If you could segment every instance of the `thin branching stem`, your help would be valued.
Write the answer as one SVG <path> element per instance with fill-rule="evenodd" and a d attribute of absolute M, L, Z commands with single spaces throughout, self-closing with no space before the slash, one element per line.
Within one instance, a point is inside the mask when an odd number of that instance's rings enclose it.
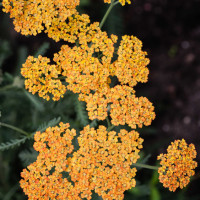
<path fill-rule="evenodd" d="M 23 130 L 14 126 L 1 122 L 0 123 L 0 128 L 1 126 L 9 128 L 23 134 L 23 135 L 30 136 L 30 134 Z"/>
<path fill-rule="evenodd" d="M 102 28 L 105 22 L 113 7 L 119 3 L 119 1 L 111 0 L 111 3 L 103 18 L 100 24 L 100 28 Z"/>
<path fill-rule="evenodd" d="M 115 128 L 114 124 L 113 126 L 112 124 L 109 128 L 108 126 L 107 132 L 111 131 L 114 127 Z"/>
<path fill-rule="evenodd" d="M 132 164 L 133 166 L 138 167 L 149 169 L 156 170 L 158 170 L 159 167 L 155 166 L 148 165 L 146 164 L 139 163 L 136 163 Z"/>

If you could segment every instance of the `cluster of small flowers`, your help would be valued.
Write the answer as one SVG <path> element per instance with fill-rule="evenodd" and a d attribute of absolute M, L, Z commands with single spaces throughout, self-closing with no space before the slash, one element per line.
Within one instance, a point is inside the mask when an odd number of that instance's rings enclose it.
<path fill-rule="evenodd" d="M 139 82 L 143 83 L 147 82 L 149 71 L 147 67 L 149 60 L 146 52 L 142 51 L 142 43 L 137 37 L 124 35 L 117 50 L 116 45 L 118 38 L 114 35 L 109 36 L 100 29 L 98 22 L 91 23 L 88 15 L 84 14 L 80 15 L 75 8 L 79 5 L 79 0 L 29 0 L 3 0 L 4 11 L 10 14 L 14 21 L 15 29 L 25 35 L 35 35 L 45 30 L 49 37 L 57 41 L 63 40 L 75 44 L 74 48 L 64 44 L 58 53 L 54 54 L 53 60 L 56 64 L 50 64 L 50 59 L 42 56 L 36 58 L 29 56 L 22 68 L 21 73 L 25 78 L 25 87 L 31 92 L 47 100 L 51 98 L 56 101 L 63 97 L 67 89 L 79 95 L 79 100 L 86 101 L 89 118 L 103 120 L 110 114 L 112 124 L 117 126 L 128 124 L 132 129 L 140 128 L 144 125 L 149 126 L 155 117 L 154 108 L 151 102 L 145 97 L 136 97 L 134 88 Z M 105 200 L 122 200 L 124 191 L 135 186 L 135 179 L 136 169 L 130 165 L 137 162 L 143 140 L 136 131 L 129 132 L 122 129 L 118 134 L 114 131 L 107 131 L 105 126 L 101 126 L 96 130 L 87 126 L 80 133 L 78 138 L 79 148 L 75 153 L 72 141 L 77 133 L 74 129 L 69 130 L 69 124 L 60 123 L 59 127 L 48 128 L 44 133 L 36 132 L 34 147 L 39 153 L 36 161 L 21 173 L 23 179 L 19 182 L 29 199 L 67 199 L 76 200 L 84 198 L 90 199 L 93 190 Z M 193 160 L 197 155 L 193 144 L 187 145 L 185 141 L 177 140 L 168 147 L 168 153 L 158 157 L 161 162 L 161 166 L 158 171 L 160 175 L 159 178 L 163 185 L 173 191 L 178 187 L 182 188 L 188 184 L 190 176 L 194 175 L 194 169 L 198 164 Z M 118 0 L 122 5 L 131 4 L 131 0 Z M 111 85 L 113 77 L 117 78 L 117 84 Z M 105 4 L 116 2 L 111 0 L 104 0 Z M 65 84 L 60 80 L 61 76 L 65 78 Z"/>
<path fill-rule="evenodd" d="M 152 121 L 155 117 L 154 108 L 147 98 L 142 97 L 138 98 L 134 95 L 135 91 L 131 88 L 139 82 L 147 82 L 149 71 L 147 67 L 149 60 L 146 56 L 146 52 L 142 51 L 142 44 L 140 40 L 132 36 L 123 36 L 117 53 L 118 57 L 114 62 L 113 60 L 113 56 L 115 49 L 114 45 L 117 41 L 117 36 L 113 35 L 109 38 L 106 32 L 101 31 L 98 23 L 94 23 L 87 26 L 83 26 L 78 30 L 83 30 L 72 40 L 77 40 L 80 44 L 78 46 L 70 47 L 67 45 L 63 45 L 58 53 L 54 55 L 54 59 L 55 65 L 48 65 L 46 68 L 58 70 L 57 74 L 64 76 L 67 84 L 67 89 L 79 94 L 79 100 L 86 102 L 90 120 L 96 119 L 103 120 L 108 116 L 109 106 L 110 104 L 110 117 L 111 115 L 113 125 L 123 125 L 126 123 L 133 128 L 136 128 L 137 124 L 140 128 L 143 125 L 150 125 Z M 65 94 L 65 85 L 57 79 L 60 77 L 52 77 L 54 84 L 53 88 L 49 86 L 50 78 L 47 82 L 42 85 L 43 91 L 39 91 L 41 87 L 41 79 L 44 80 L 44 74 L 36 70 L 36 63 L 41 63 L 41 58 L 34 59 L 35 63 L 31 64 L 32 57 L 29 57 L 23 66 L 22 71 L 22 75 L 26 78 L 25 85 L 27 89 L 34 94 L 34 93 L 38 92 L 40 96 L 48 100 L 50 98 L 45 94 L 50 93 L 54 96 L 53 100 L 57 100 Z M 114 76 L 118 78 L 118 84 L 111 88 L 111 77 L 115 77 Z M 31 70 L 32 76 L 28 75 Z M 40 70 L 39 65 L 37 70 Z"/>
<path fill-rule="evenodd" d="M 69 131 L 69 124 L 60 123 L 59 126 L 48 128 L 43 133 L 37 132 L 34 137 L 35 140 L 34 147 L 39 153 L 36 161 L 23 170 L 21 174 L 22 180 L 21 178 L 20 184 L 23 189 L 24 193 L 28 196 L 30 200 L 41 199 L 72 199 L 80 199 L 77 194 L 73 185 L 63 174 L 70 162 L 70 156 L 67 160 L 67 156 L 71 154 L 75 147 L 72 145 L 72 141 L 77 132 L 73 129 Z"/>
<path fill-rule="evenodd" d="M 22 179 L 20 184 L 29 199 L 67 199 L 76 200 L 84 198 L 91 199 L 92 191 L 93 190 L 105 200 L 111 200 L 116 199 L 121 200 L 124 196 L 123 194 L 125 190 L 135 186 L 135 180 L 136 168 L 131 168 L 131 164 L 136 162 L 140 156 L 138 154 L 142 146 L 143 139 L 140 138 L 138 133 L 134 131 L 129 132 L 125 130 L 121 130 L 118 134 L 115 131 L 107 132 L 106 127 L 101 126 L 96 130 L 87 126 L 80 133 L 78 140 L 80 147 L 78 151 L 73 153 L 73 157 L 70 156 L 74 149 L 72 141 L 77 132 L 73 129 L 69 131 L 69 124 L 60 123 L 58 127 L 48 128 L 43 133 L 37 132 L 34 137 L 35 140 L 34 147 L 39 153 L 36 161 L 21 172 Z"/>
<path fill-rule="evenodd" d="M 158 156 L 158 160 L 161 160 L 160 165 L 161 163 L 161 167 L 158 169 L 159 175 L 159 179 L 162 184 L 163 182 L 163 186 L 169 188 L 170 191 L 175 191 L 179 186 L 181 189 L 184 187 L 190 182 L 190 177 L 194 175 L 195 174 L 194 170 L 197 166 L 197 162 L 193 160 L 196 158 L 197 153 L 193 144 L 187 145 L 187 144 L 184 139 L 180 140 L 176 140 L 170 144 L 167 150 L 167 154 L 161 154 Z"/>
<path fill-rule="evenodd" d="M 40 56 L 37 58 L 35 58 L 31 56 L 29 56 L 22 68 L 21 70 L 21 74 L 26 78 L 27 78 L 25 81 L 25 85 L 26 89 L 27 89 L 34 94 L 35 94 L 37 91 L 39 96 L 45 98 L 43 99 L 49 100 L 50 98 L 49 94 L 52 94 L 55 101 L 60 99 L 61 96 L 62 98 L 65 92 L 66 92 L 66 88 L 58 78 L 58 76 L 61 72 L 58 70 L 56 65 L 49 65 L 50 59 L 45 57 Z"/>
<path fill-rule="evenodd" d="M 41 32 L 46 28 L 48 33 L 48 29 L 55 23 L 63 22 L 68 19 L 68 17 L 72 16 L 72 15 L 77 13 L 76 8 L 77 4 L 78 6 L 80 2 L 80 0 L 44 0 L 46 1 L 40 0 L 3 0 L 2 2 L 3 8 L 4 6 L 3 11 L 7 13 L 10 13 L 10 17 L 14 19 L 13 21 L 15 28 L 16 32 L 20 32 L 24 35 L 36 35 Z"/>

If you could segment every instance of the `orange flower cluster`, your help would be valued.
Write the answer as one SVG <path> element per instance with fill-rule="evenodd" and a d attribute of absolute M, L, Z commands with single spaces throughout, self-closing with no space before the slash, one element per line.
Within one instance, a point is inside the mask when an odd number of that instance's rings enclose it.
<path fill-rule="evenodd" d="M 66 86 L 62 84 L 62 82 L 58 79 L 58 75 L 61 73 L 58 69 L 56 65 L 49 65 L 50 59 L 40 56 L 37 58 L 35 58 L 31 56 L 29 56 L 21 69 L 21 74 L 26 78 L 25 82 L 25 86 L 28 90 L 34 94 L 38 92 L 39 96 L 45 98 L 43 99 L 49 100 L 50 98 L 49 94 L 53 94 L 53 100 L 58 100 L 63 96 L 66 91 Z"/>
<path fill-rule="evenodd" d="M 147 66 L 149 59 L 145 57 L 147 53 L 141 50 L 142 44 L 140 40 L 132 36 L 123 36 L 117 54 L 118 55 L 117 59 L 113 61 L 113 56 L 115 49 L 114 45 L 117 43 L 117 36 L 113 35 L 109 38 L 106 32 L 101 31 L 98 27 L 98 23 L 94 23 L 89 26 L 91 30 L 86 31 L 78 34 L 74 40 L 78 40 L 79 46 L 72 47 L 72 48 L 67 45 L 63 45 L 58 53 L 54 55 L 54 61 L 57 65 L 48 65 L 49 69 L 57 69 L 58 73 L 63 76 L 66 77 L 67 89 L 79 94 L 79 99 L 87 103 L 87 109 L 89 112 L 89 117 L 91 120 L 96 119 L 103 120 L 107 117 L 110 106 L 110 113 L 113 125 L 123 125 L 126 123 L 133 128 L 140 127 L 143 125 L 150 125 L 152 121 L 155 117 L 154 108 L 147 98 L 142 97 L 138 98 L 134 95 L 135 91 L 131 88 L 139 82 L 146 82 L 148 77 L 149 72 Z M 30 71 L 24 71 L 24 68 L 37 68 L 36 63 L 31 66 L 31 62 L 27 61 L 22 69 L 22 75 L 26 78 L 28 78 L 25 83 L 27 88 L 33 93 L 38 92 L 41 97 L 46 98 L 46 96 L 40 94 L 41 82 L 37 82 L 29 75 Z M 65 90 L 65 86 L 61 84 L 60 80 L 55 80 L 56 77 L 52 76 L 53 80 L 49 78 L 45 84 L 43 79 L 43 89 L 42 94 L 51 93 L 55 96 L 51 88 L 48 84 L 52 81 L 56 82 L 59 86 L 60 92 L 54 100 L 59 100 Z M 117 77 L 120 85 L 117 85 L 112 88 L 110 86 L 111 81 L 110 77 Z M 39 89 L 36 92 L 35 88 Z M 45 61 L 48 58 L 44 58 Z"/>
<path fill-rule="evenodd" d="M 118 134 L 114 131 L 107 132 L 106 127 L 101 126 L 96 130 L 87 126 L 80 132 L 80 136 L 78 138 L 79 145 L 80 147 L 78 151 L 74 153 L 69 168 L 69 172 L 71 176 L 71 180 L 75 183 L 76 187 L 82 189 L 81 198 L 91 199 L 92 189 L 100 196 L 105 200 L 122 200 L 124 196 L 124 191 L 134 187 L 136 183 L 134 178 L 136 173 L 136 168 L 132 168 L 131 165 L 137 161 L 139 157 L 138 153 L 142 147 L 143 139 L 140 138 L 138 133 L 134 131 L 129 132 L 122 129 Z"/>
<path fill-rule="evenodd" d="M 81 41 L 82 45 L 71 48 L 67 45 L 63 45 L 59 53 L 54 55 L 54 60 L 59 68 L 62 69 L 62 75 L 66 77 L 66 81 L 68 84 L 67 88 L 75 93 L 89 94 L 93 91 L 101 91 L 105 88 L 109 87 L 108 81 L 110 73 L 109 72 L 109 68 L 114 50 L 114 42 L 109 38 L 105 32 L 100 32 L 99 34 L 95 34 L 91 39 L 90 42 L 92 42 L 89 47 L 87 43 L 90 37 L 86 37 L 87 41 Z M 101 62 L 98 58 L 99 53 L 101 53 Z"/>
<path fill-rule="evenodd" d="M 142 146 L 143 139 L 140 138 L 138 133 L 134 131 L 129 132 L 125 130 L 121 130 L 118 134 L 115 131 L 107 132 L 106 127 L 101 126 L 96 130 L 87 126 L 80 133 L 78 140 L 80 147 L 78 151 L 73 153 L 74 147 L 72 141 L 77 132 L 73 129 L 69 131 L 69 124 L 64 124 L 61 122 L 57 127 L 47 128 L 44 133 L 37 132 L 34 137 L 35 141 L 34 146 L 35 150 L 39 152 L 37 159 L 34 163 L 28 166 L 21 174 L 22 178 L 20 184 L 23 190 L 30 200 L 43 199 L 63 199 L 76 200 L 84 198 L 91 199 L 92 192 L 93 190 L 101 196 L 105 200 L 111 200 L 115 199 L 122 200 L 124 191 L 135 186 L 136 183 L 134 178 L 136 173 L 136 169 L 130 166 L 137 161 L 139 157 L 139 153 Z"/>
<path fill-rule="evenodd" d="M 63 199 L 76 200 L 80 199 L 77 192 L 73 185 L 68 179 L 65 173 L 70 162 L 70 158 L 67 158 L 72 152 L 74 148 L 72 144 L 72 141 L 77 132 L 73 129 L 69 131 L 69 124 L 60 123 L 59 126 L 48 128 L 43 133 L 37 132 L 34 137 L 35 140 L 34 147 L 39 153 L 36 161 L 23 170 L 21 174 L 22 178 L 20 182 L 20 186 L 22 187 L 24 192 L 29 198 L 29 200 L 34 200 L 38 199 L 42 200 L 53 199 Z"/>
<path fill-rule="evenodd" d="M 175 191 L 179 186 L 181 189 L 184 187 L 189 183 L 190 179 L 190 177 L 194 175 L 195 174 L 194 170 L 197 166 L 197 162 L 193 161 L 196 157 L 197 153 L 193 144 L 187 145 L 187 144 L 184 139 L 180 140 L 176 140 L 170 144 L 167 150 L 167 154 L 161 154 L 158 156 L 158 160 L 160 160 L 161 167 L 158 169 L 159 177 L 160 182 L 163 183 L 163 187 L 169 188 L 170 191 Z"/>
<path fill-rule="evenodd" d="M 80 16 L 77 12 L 76 14 L 69 17 L 68 17 L 67 21 L 63 21 L 55 20 L 53 21 L 51 27 L 50 27 L 45 31 L 48 35 L 48 37 L 53 39 L 58 42 L 59 40 L 64 39 L 62 40 L 69 42 L 74 43 L 79 40 L 78 39 L 80 34 L 85 33 L 85 34 L 90 30 L 87 25 L 91 22 L 90 21 L 89 16 L 85 14 L 81 15 Z"/>
<path fill-rule="evenodd" d="M 108 108 L 110 107 L 111 124 L 116 125 L 123 125 L 127 124 L 135 130 L 137 124 L 142 129 L 143 124 L 147 126 L 151 124 L 155 117 L 154 108 L 147 98 L 143 97 L 137 98 L 134 94 L 135 92 L 132 87 L 124 85 L 118 85 L 114 87 L 107 90 L 101 93 L 90 94 L 84 98 L 87 104 L 88 115 L 92 120 L 96 118 L 103 120 L 107 117 Z"/>
<path fill-rule="evenodd" d="M 119 0 L 119 1 L 122 5 L 123 7 L 126 3 L 131 4 L 131 0 Z M 109 3 L 110 4 L 112 0 L 104 0 L 105 3 Z"/>
<path fill-rule="evenodd" d="M 147 54 L 146 52 L 142 51 L 142 42 L 135 37 L 125 35 L 124 37 L 123 35 L 118 51 L 118 59 L 115 63 L 116 71 L 115 73 L 117 77 L 122 84 L 128 84 L 133 87 L 138 83 L 136 82 L 140 82 L 144 83 L 147 82 L 148 78 L 149 71 L 147 67 L 146 67 L 149 63 L 149 59 L 145 57 Z"/>
<path fill-rule="evenodd" d="M 2 2 L 3 8 L 4 6 L 3 11 L 7 13 L 10 13 L 10 17 L 14 19 L 14 24 L 16 32 L 20 32 L 24 35 L 36 35 L 36 34 L 41 32 L 45 28 L 48 30 L 52 25 L 53 24 L 63 22 L 69 17 L 77 13 L 76 8 L 79 4 L 81 0 L 44 0 L 46 1 L 40 0 L 28 0 L 30 1 L 24 0 L 3 0 Z"/>

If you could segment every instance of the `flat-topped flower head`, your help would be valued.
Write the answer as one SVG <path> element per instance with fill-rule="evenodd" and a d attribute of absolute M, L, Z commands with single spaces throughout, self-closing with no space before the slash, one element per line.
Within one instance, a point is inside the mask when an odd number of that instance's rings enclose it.
<path fill-rule="evenodd" d="M 88 46 L 88 40 L 89 42 L 88 36 L 86 41 L 83 39 L 80 40 L 81 46 L 76 46 L 72 48 L 67 45 L 63 45 L 58 53 L 54 55 L 54 60 L 57 64 L 58 68 L 62 70 L 62 75 L 66 77 L 65 81 L 66 81 L 68 85 L 67 88 L 75 93 L 89 94 L 96 91 L 100 92 L 106 88 L 109 88 L 108 80 L 110 75 L 110 70 L 109 66 L 111 65 L 111 61 L 113 56 L 114 48 L 114 44 L 113 40 L 114 36 L 110 39 L 105 32 L 100 31 L 94 35 L 90 39 L 90 43 Z M 100 55 L 101 59 L 98 59 Z"/>
<path fill-rule="evenodd" d="M 110 92 L 108 95 L 109 100 L 111 109 L 110 108 L 111 123 L 117 126 L 118 125 L 123 125 L 128 124 L 131 128 L 135 129 L 137 126 L 141 129 L 143 125 L 147 126 L 151 124 L 152 120 L 156 119 L 155 118 L 154 106 L 152 104 L 146 97 L 139 97 L 139 98 L 134 95 L 135 91 L 131 87 L 123 85 L 118 85 L 113 88 L 111 88 Z"/>
<path fill-rule="evenodd" d="M 68 179 L 68 177 L 62 172 L 66 172 L 68 167 L 70 163 L 70 155 L 74 149 L 74 146 L 72 145 L 72 141 L 77 132 L 74 129 L 70 130 L 69 128 L 69 124 L 65 124 L 61 122 L 59 126 L 51 127 L 47 128 L 43 133 L 37 131 L 34 137 L 35 141 L 34 146 L 35 150 L 39 152 L 39 154 L 36 161 L 23 170 L 21 174 L 22 180 L 21 178 L 20 185 L 27 196 L 28 196 L 29 200 L 36 200 L 59 199 L 63 200 L 68 199 L 78 199 L 76 200 L 82 199 L 79 197 L 79 193 L 73 185 Z"/>
<path fill-rule="evenodd" d="M 68 17 L 69 18 L 65 21 L 60 21 L 59 19 L 55 19 L 52 21 L 52 25 L 45 31 L 48 35 L 48 37 L 53 39 L 57 42 L 61 40 L 61 39 L 68 42 L 73 43 L 80 40 L 79 38 L 84 37 L 80 35 L 82 35 L 86 36 L 88 31 L 90 30 L 89 24 L 90 22 L 89 16 L 86 14 L 79 15 L 78 13 Z M 86 40 L 89 39 L 87 36 Z M 97 26 L 98 28 L 98 23 Z"/>
<path fill-rule="evenodd" d="M 162 185 L 167 188 L 171 191 L 175 191 L 178 187 L 182 189 L 182 188 L 187 186 L 187 185 L 190 181 L 190 177 L 194 175 L 195 173 L 194 169 L 197 167 L 197 162 L 193 160 L 196 158 L 197 153 L 193 144 L 188 145 L 185 141 L 184 139 L 180 140 L 176 140 L 170 144 L 167 150 L 167 154 L 161 154 L 158 156 L 158 160 L 162 160 L 160 162 L 161 167 L 158 169 L 159 177 L 160 182 L 164 184 Z"/>
<path fill-rule="evenodd" d="M 47 100 L 49 100 L 51 95 L 53 96 L 53 100 L 56 101 L 60 99 L 60 97 L 64 97 L 63 96 L 66 91 L 66 86 L 62 84 L 62 82 L 58 79 L 58 75 L 61 73 L 58 69 L 56 65 L 53 65 L 49 64 L 50 60 L 49 58 L 44 57 L 40 56 L 37 58 L 35 58 L 31 56 L 29 56 L 26 61 L 21 70 L 21 74 L 26 78 L 25 83 L 25 87 L 33 94 L 38 93 L 39 96 Z"/>
<path fill-rule="evenodd" d="M 101 196 L 105 200 L 111 200 L 115 199 L 122 200 L 124 196 L 123 193 L 132 187 L 135 187 L 136 182 L 135 181 L 136 168 L 131 168 L 132 163 L 136 163 L 140 156 L 138 155 L 142 146 L 143 139 L 139 137 L 139 134 L 135 131 L 129 132 L 123 129 L 118 134 L 114 131 L 108 132 L 104 126 L 101 126 L 96 130 L 87 126 L 80 132 L 80 136 L 78 138 L 79 145 L 80 147 L 78 151 L 73 154 L 69 171 L 72 180 L 77 188 L 86 188 L 87 185 L 88 190 L 83 191 L 81 195 L 82 198 L 88 198 L 89 193 L 88 192 L 89 190 L 93 190 Z"/>
<path fill-rule="evenodd" d="M 76 8 L 79 4 L 81 0 L 27 0 L 3 0 L 2 3 L 3 7 L 3 11 L 7 13 L 10 13 L 10 17 L 15 21 L 13 21 L 15 28 L 16 32 L 20 32 L 24 35 L 36 35 L 36 34 L 41 32 L 45 28 L 49 29 L 47 28 L 51 27 L 54 21 L 63 22 L 69 17 L 77 13 Z"/>
<path fill-rule="evenodd" d="M 126 3 L 131 4 L 131 0 L 119 0 L 119 2 L 120 2 L 123 7 Z M 105 3 L 109 3 L 110 4 L 112 0 L 104 0 Z M 115 0 L 113 0 L 113 1 L 114 1 Z"/>
<path fill-rule="evenodd" d="M 111 123 L 116 126 L 128 124 L 131 128 L 135 129 L 137 126 L 141 129 L 143 125 L 147 126 L 151 124 L 151 123 L 155 118 L 154 106 L 152 104 L 146 97 L 139 97 L 139 98 L 135 96 L 135 92 L 133 88 L 125 85 L 118 85 L 114 87 L 106 89 L 101 92 L 96 92 L 93 94 L 85 95 L 81 95 L 79 99 L 83 99 L 86 103 L 89 117 L 92 120 L 96 119 L 103 120 L 107 117 L 109 112 L 111 119 Z"/>
<path fill-rule="evenodd" d="M 122 38 L 117 54 L 118 54 L 118 58 L 116 62 L 115 63 L 116 70 L 115 74 L 121 83 L 122 84 L 130 84 L 128 85 L 132 87 L 134 86 L 139 82 L 145 83 L 148 79 L 149 69 L 148 71 L 147 65 L 149 64 L 149 60 L 150 59 L 146 58 L 147 53 L 144 51 L 142 51 L 142 42 L 136 37 L 125 35 Z"/>

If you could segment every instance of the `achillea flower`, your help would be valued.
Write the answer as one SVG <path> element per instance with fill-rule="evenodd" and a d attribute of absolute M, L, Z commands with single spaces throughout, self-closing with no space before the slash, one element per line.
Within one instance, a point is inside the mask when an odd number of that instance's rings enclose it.
<path fill-rule="evenodd" d="M 25 87 L 33 94 L 38 93 L 39 96 L 47 100 L 51 99 L 50 98 L 49 94 L 53 95 L 53 100 L 57 101 L 58 100 L 62 97 L 66 91 L 66 88 L 58 78 L 58 76 L 60 73 L 56 65 L 49 65 L 50 59 L 40 56 L 37 58 L 35 58 L 31 56 L 29 56 L 26 61 L 21 70 L 21 74 L 26 78 L 25 83 Z"/>
<path fill-rule="evenodd" d="M 105 200 L 111 200 L 115 199 L 122 200 L 124 196 L 124 191 L 134 187 L 136 183 L 134 178 L 136 173 L 136 168 L 131 168 L 132 164 L 137 162 L 139 156 L 139 152 L 142 147 L 143 139 L 140 138 L 138 133 L 135 131 L 128 132 L 128 131 L 122 129 L 118 135 L 115 131 L 107 132 L 106 127 L 101 126 L 96 130 L 87 126 L 80 132 L 80 136 L 78 138 L 79 145 L 80 147 L 78 151 L 74 153 L 71 162 L 69 169 L 69 173 L 73 182 L 77 188 L 86 188 L 88 189 L 82 190 L 81 197 L 89 199 L 91 194 L 89 191 L 93 190 L 101 196 Z"/>
<path fill-rule="evenodd" d="M 89 117 L 91 120 L 95 119 L 104 120 L 108 115 L 108 111 L 110 111 L 111 121 L 112 124 L 117 126 L 122 125 L 128 124 L 131 128 L 135 129 L 137 127 L 142 128 L 143 125 L 147 126 L 151 124 L 152 120 L 154 120 L 155 116 L 154 108 L 151 102 L 145 97 L 139 97 L 139 98 L 135 96 L 135 92 L 133 88 L 125 85 L 119 85 L 100 92 L 95 92 L 94 94 L 84 95 L 80 95 L 80 100 L 84 100 L 86 103 Z"/>
<path fill-rule="evenodd" d="M 22 0 L 3 0 L 2 4 L 4 8 L 3 7 L 3 12 L 10 13 L 10 17 L 14 19 L 14 24 L 16 32 L 20 32 L 24 35 L 35 35 L 43 30 L 52 26 L 54 20 L 58 22 L 63 22 L 69 17 L 77 13 L 76 8 L 79 4 L 79 0 L 44 0 L 46 1 L 40 0 L 28 0 L 30 1 Z"/>
<path fill-rule="evenodd" d="M 81 15 L 77 14 L 70 16 L 67 21 L 60 21 L 59 19 L 55 19 L 52 21 L 52 25 L 48 27 L 49 28 L 45 31 L 48 35 L 48 37 L 53 39 L 58 42 L 58 41 L 62 39 L 65 41 L 69 42 L 74 43 L 77 41 L 79 41 L 79 36 L 81 39 L 81 35 L 82 33 L 85 37 L 89 27 L 89 25 L 88 25 L 90 22 L 89 16 L 85 14 Z M 87 37 L 86 39 L 88 39 Z"/>
<path fill-rule="evenodd" d="M 190 177 L 194 175 L 195 173 L 194 169 L 197 167 L 197 162 L 193 160 L 196 158 L 197 153 L 193 144 L 187 145 L 187 144 L 184 139 L 180 140 L 176 140 L 170 144 L 167 150 L 167 154 L 161 154 L 158 156 L 158 160 L 160 160 L 161 167 L 158 169 L 159 177 L 160 182 L 163 183 L 163 186 L 174 192 L 179 186 L 182 190 L 182 188 L 187 186 L 186 185 L 190 182 Z"/>
<path fill-rule="evenodd" d="M 128 84 L 133 87 L 138 83 L 136 82 L 143 82 L 141 83 L 147 82 L 148 78 L 149 71 L 147 67 L 146 67 L 149 63 L 149 59 L 145 57 L 147 54 L 146 52 L 141 50 L 142 48 L 142 43 L 138 38 L 131 36 L 129 36 L 125 35 L 124 37 L 123 35 L 117 54 L 118 54 L 118 58 L 116 62 L 115 63 L 116 70 L 115 74 L 121 83 L 122 84 Z"/>
<path fill-rule="evenodd" d="M 58 126 L 46 129 L 43 133 L 37 132 L 34 137 L 35 141 L 34 146 L 35 150 L 39 152 L 36 162 L 33 163 L 23 170 L 21 174 L 22 180 L 21 178 L 20 185 L 24 192 L 29 198 L 30 200 L 34 200 L 39 199 L 39 200 L 56 199 L 68 199 L 72 200 L 76 199 L 80 199 L 79 194 L 76 189 L 70 181 L 68 181 L 68 177 L 62 172 L 66 172 L 69 164 L 70 164 L 70 158 L 71 157 L 67 158 L 72 152 L 74 148 L 72 144 L 72 141 L 77 132 L 73 129 L 69 131 L 69 124 L 64 124 L 61 122 Z"/>
<path fill-rule="evenodd" d="M 149 126 L 154 118 L 155 120 L 155 115 L 154 108 L 151 102 L 145 97 L 139 97 L 139 98 L 134 95 L 135 91 L 130 87 L 125 85 L 123 86 L 118 85 L 113 88 L 111 88 L 110 93 L 109 93 L 107 98 L 109 98 L 109 103 L 111 103 L 111 108 L 110 112 L 111 120 L 112 118 L 111 123 L 115 125 L 123 125 L 128 124 L 131 128 L 135 129 L 137 124 L 140 129 L 144 125 Z"/>
<path fill-rule="evenodd" d="M 100 32 L 96 34 L 90 38 L 91 45 L 87 45 L 88 39 L 85 43 L 82 38 L 80 41 L 81 45 L 77 47 L 77 46 L 72 48 L 66 45 L 63 45 L 59 53 L 54 55 L 54 60 L 57 64 L 58 68 L 62 70 L 62 75 L 66 77 L 65 81 L 68 83 L 67 88 L 75 93 L 89 94 L 92 92 L 98 91 L 99 92 L 105 88 L 109 88 L 109 81 L 111 60 L 113 55 L 114 49 L 114 41 L 117 41 L 113 35 L 111 40 L 105 32 Z"/>
<path fill-rule="evenodd" d="M 123 7 L 126 3 L 131 4 L 131 0 L 119 0 L 119 1 L 122 5 Z M 109 3 L 110 5 L 111 1 L 112 0 L 104 0 L 105 3 Z"/>

